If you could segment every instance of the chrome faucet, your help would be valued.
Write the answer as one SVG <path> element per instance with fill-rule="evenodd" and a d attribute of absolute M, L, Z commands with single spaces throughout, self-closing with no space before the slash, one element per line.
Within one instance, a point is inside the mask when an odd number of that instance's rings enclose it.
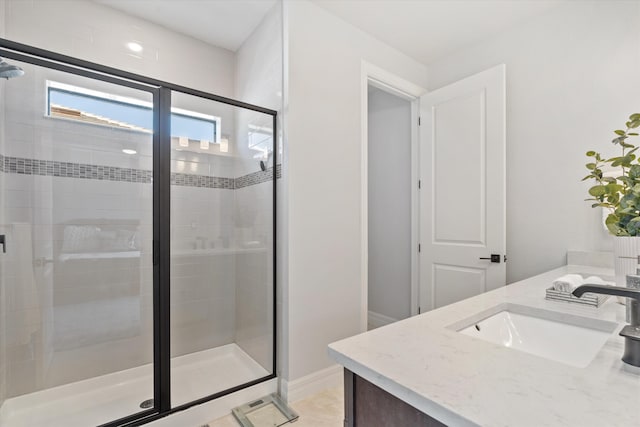
<path fill-rule="evenodd" d="M 640 367 L 640 289 L 636 289 L 623 287 L 604 285 L 590 284 L 586 284 L 576 288 L 573 292 L 573 296 L 580 297 L 585 293 L 593 293 L 620 296 L 629 298 L 629 304 L 631 317 L 630 318 L 631 323 L 627 325 L 620 331 L 619 335 L 625 337 L 625 348 L 622 360 L 626 363 L 635 366 Z"/>

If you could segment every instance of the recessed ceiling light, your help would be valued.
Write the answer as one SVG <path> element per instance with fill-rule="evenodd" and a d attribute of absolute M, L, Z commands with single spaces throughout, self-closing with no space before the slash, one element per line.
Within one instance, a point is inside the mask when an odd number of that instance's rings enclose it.
<path fill-rule="evenodd" d="M 128 42 L 127 45 L 128 49 L 132 51 L 137 53 L 142 51 L 143 50 L 143 46 L 140 44 L 136 42 Z"/>
<path fill-rule="evenodd" d="M 132 155 L 137 153 L 137 151 L 132 149 L 122 149 L 122 151 L 123 153 Z"/>

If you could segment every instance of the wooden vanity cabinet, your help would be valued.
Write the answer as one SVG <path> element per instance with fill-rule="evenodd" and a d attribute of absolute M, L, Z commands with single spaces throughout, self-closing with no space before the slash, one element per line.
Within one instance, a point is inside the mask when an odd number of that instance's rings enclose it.
<path fill-rule="evenodd" d="M 366 380 L 345 368 L 344 373 L 344 394 L 345 412 L 344 427 L 446 427 L 445 425 Z"/>

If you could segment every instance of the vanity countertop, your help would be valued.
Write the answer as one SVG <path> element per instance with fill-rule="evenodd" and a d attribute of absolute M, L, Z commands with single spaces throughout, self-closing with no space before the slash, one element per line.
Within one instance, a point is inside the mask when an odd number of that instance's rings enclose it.
<path fill-rule="evenodd" d="M 612 276 L 612 270 L 580 266 L 567 266 L 380 328 L 330 344 L 328 353 L 339 364 L 423 412 L 450 426 L 580 426 L 608 426 L 625 427 L 640 426 L 640 368 L 631 367 L 621 362 L 624 340 L 617 334 L 625 323 L 624 307 L 611 298 L 599 308 L 545 300 L 545 290 L 555 278 L 567 273 L 578 273 Z M 454 330 L 452 326 L 478 313 L 506 303 L 522 305 L 557 312 L 559 317 L 574 315 L 619 323 L 604 346 L 586 368 L 578 368 L 466 336 Z"/>

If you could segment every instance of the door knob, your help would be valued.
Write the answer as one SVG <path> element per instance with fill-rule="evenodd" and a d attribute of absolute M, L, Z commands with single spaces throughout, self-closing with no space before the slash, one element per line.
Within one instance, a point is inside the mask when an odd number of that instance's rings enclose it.
<path fill-rule="evenodd" d="M 485 260 L 489 260 L 493 263 L 499 263 L 501 262 L 501 258 L 499 254 L 491 254 L 490 257 L 481 257 L 478 259 Z"/>

